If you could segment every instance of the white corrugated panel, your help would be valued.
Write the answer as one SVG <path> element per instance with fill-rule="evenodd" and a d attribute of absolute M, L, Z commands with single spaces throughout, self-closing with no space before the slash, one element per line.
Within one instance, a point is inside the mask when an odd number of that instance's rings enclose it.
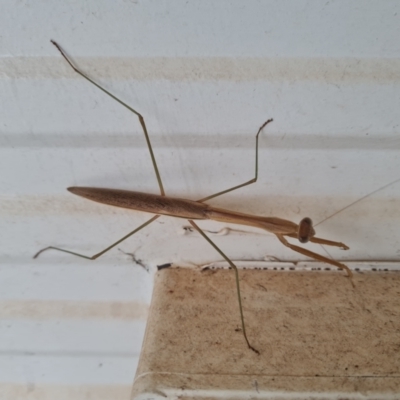
<path fill-rule="evenodd" d="M 162 218 L 118 247 L 130 256 L 115 249 L 93 263 L 49 250 L 33 261 L 32 254 L 51 244 L 92 256 L 145 221 L 149 216 L 90 203 L 65 191 L 66 186 L 94 186 L 157 192 L 157 183 L 138 119 L 72 71 L 49 40 L 56 40 L 85 72 L 145 116 L 167 194 L 197 199 L 252 179 L 254 172 L 254 135 L 266 119 L 275 118 L 260 136 L 259 181 L 255 184 L 212 201 L 220 207 L 298 221 L 307 215 L 317 223 L 364 196 L 374 193 L 316 227 L 319 236 L 349 244 L 350 251 L 328 250 L 336 260 L 400 260 L 400 153 L 400 3 L 396 1 L 199 1 L 154 1 L 20 2 L 0 1 L 0 157 L 1 217 L 0 242 L 0 398 L 57 399 L 128 398 L 137 363 L 152 289 L 152 274 L 145 270 L 169 262 L 191 266 L 221 259 L 198 234 L 185 232 L 186 221 Z M 233 260 L 262 260 L 269 255 L 281 260 L 304 260 L 302 256 L 287 250 L 272 236 L 248 227 L 213 238 Z M 216 233 L 226 225 L 206 221 L 201 227 Z M 308 247 L 322 253 L 320 246 Z"/>

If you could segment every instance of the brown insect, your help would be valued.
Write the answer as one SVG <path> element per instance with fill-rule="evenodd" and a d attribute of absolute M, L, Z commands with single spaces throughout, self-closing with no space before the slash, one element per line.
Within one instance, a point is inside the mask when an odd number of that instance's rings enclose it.
<path fill-rule="evenodd" d="M 188 219 L 189 223 L 200 233 L 229 264 L 235 270 L 237 291 L 241 321 L 243 335 L 249 348 L 258 354 L 260 353 L 250 344 L 246 332 L 241 300 L 238 271 L 235 265 L 199 227 L 194 221 L 210 219 L 222 222 L 252 226 L 263 229 L 275 235 L 283 245 L 301 254 L 332 265 L 346 271 L 353 287 L 352 272 L 346 265 L 288 242 L 287 237 L 298 239 L 301 244 L 309 242 L 338 247 L 347 251 L 348 247 L 345 244 L 316 237 L 311 218 L 305 218 L 298 224 L 288 220 L 274 217 L 266 217 L 240 213 L 220 208 L 213 207 L 205 202 L 216 197 L 256 182 L 258 175 L 258 141 L 260 133 L 266 125 L 270 123 L 272 119 L 267 120 L 259 129 L 256 135 L 255 160 L 255 174 L 254 178 L 244 183 L 198 200 L 196 201 L 166 196 L 152 148 L 144 119 L 141 114 L 103 88 L 75 67 L 58 44 L 52 41 L 69 65 L 80 75 L 132 112 L 138 117 L 145 136 L 160 190 L 160 195 L 151 194 L 131 191 L 102 188 L 80 187 L 73 187 L 67 188 L 71 193 L 104 204 L 157 214 L 140 226 L 100 252 L 92 256 L 88 256 L 53 246 L 46 247 L 35 254 L 34 259 L 43 252 L 50 249 L 60 251 L 87 259 L 94 260 L 157 219 L 161 215 L 165 215 Z"/>

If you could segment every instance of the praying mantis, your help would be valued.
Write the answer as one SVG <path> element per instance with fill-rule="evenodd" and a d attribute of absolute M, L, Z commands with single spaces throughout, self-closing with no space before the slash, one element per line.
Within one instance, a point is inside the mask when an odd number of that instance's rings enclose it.
<path fill-rule="evenodd" d="M 99 203 L 156 214 L 144 223 L 117 241 L 93 256 L 88 256 L 57 247 L 51 246 L 42 249 L 33 256 L 37 258 L 42 252 L 52 249 L 90 260 L 95 260 L 126 239 L 155 221 L 160 215 L 164 215 L 187 219 L 193 227 L 228 263 L 235 273 L 237 296 L 239 305 L 242 333 L 249 349 L 260 355 L 261 353 L 250 344 L 246 331 L 242 305 L 238 270 L 236 266 L 229 258 L 202 230 L 195 221 L 209 219 L 223 222 L 250 226 L 263 229 L 275 235 L 283 245 L 298 253 L 332 265 L 347 272 L 347 276 L 354 288 L 351 270 L 344 264 L 311 251 L 297 245 L 291 244 L 285 237 L 296 239 L 301 243 L 311 242 L 340 248 L 346 250 L 350 248 L 346 244 L 316 237 L 311 219 L 307 217 L 302 219 L 299 224 L 280 218 L 251 215 L 214 207 L 205 202 L 256 182 L 258 178 L 258 148 L 259 136 L 265 127 L 274 120 L 269 119 L 260 126 L 255 137 L 255 174 L 253 178 L 246 182 L 203 198 L 196 201 L 166 196 L 156 160 L 153 151 L 144 118 L 140 113 L 119 99 L 94 81 L 76 67 L 58 44 L 54 40 L 50 41 L 58 50 L 73 70 L 137 116 L 145 137 L 160 191 L 160 195 L 129 191 L 103 188 L 81 187 L 69 187 L 67 190 L 74 194 Z"/>

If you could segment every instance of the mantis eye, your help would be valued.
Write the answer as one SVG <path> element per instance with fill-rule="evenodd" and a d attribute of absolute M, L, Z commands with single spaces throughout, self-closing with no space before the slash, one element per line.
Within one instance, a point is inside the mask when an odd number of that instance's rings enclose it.
<path fill-rule="evenodd" d="M 306 218 L 302 219 L 300 223 L 299 222 L 298 236 L 298 240 L 302 243 L 306 243 L 309 241 L 310 237 L 314 236 L 315 232 L 312 225 L 312 221 L 310 218 L 306 217 Z"/>

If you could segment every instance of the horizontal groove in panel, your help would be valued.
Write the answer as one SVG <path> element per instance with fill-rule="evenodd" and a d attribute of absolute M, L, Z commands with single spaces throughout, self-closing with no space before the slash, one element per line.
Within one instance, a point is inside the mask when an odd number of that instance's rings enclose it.
<path fill-rule="evenodd" d="M 136 302 L 101 301 L 96 302 L 80 301 L 59 301 L 51 300 L 47 301 L 33 300 L 4 300 L 0 301 L 0 318 L 48 319 L 59 318 L 76 319 L 118 319 L 122 320 L 147 319 L 149 305 Z"/>
<path fill-rule="evenodd" d="M 150 57 L 146 58 L 122 58 L 118 57 L 86 58 L 79 57 L 73 60 L 83 71 L 94 71 L 97 78 L 111 78 L 115 80 L 127 80 L 131 79 L 145 81 L 161 80 L 178 81 L 231 81 L 235 82 L 250 81 L 305 81 L 329 83 L 359 83 L 372 82 L 384 84 L 400 81 L 400 60 L 396 58 L 377 59 L 373 58 L 236 58 L 221 57 L 183 58 Z M 76 74 L 63 60 L 59 57 L 24 57 L 4 58 L 0 59 L 0 79 L 12 78 L 10 79 L 76 78 Z"/>
<path fill-rule="evenodd" d="M 26 382 L 22 383 L 0 383 L 0 391 L 5 399 L 22 399 L 61 400 L 73 399 L 76 400 L 86 400 L 90 398 L 99 400 L 120 399 L 128 399 L 131 391 L 131 386 L 128 382 L 124 385 L 112 384 L 107 385 L 100 383 L 97 385 L 85 385 L 83 384 L 74 386 L 66 383 L 54 384 L 39 384 L 36 382 Z"/>
<path fill-rule="evenodd" d="M 361 150 L 376 151 L 383 150 L 400 151 L 400 132 L 373 132 L 373 135 L 354 136 L 342 133 L 329 136 L 325 134 L 284 134 L 274 138 L 270 133 L 259 144 L 259 149 L 274 149 L 283 150 L 287 149 L 308 150 Z M 131 135 L 114 133 L 108 134 L 93 132 L 74 132 L 74 134 L 44 133 L 27 134 L 23 133 L 3 133 L 0 137 L 0 145 L 2 149 L 9 148 L 27 148 L 32 149 L 59 148 L 110 149 L 127 148 L 146 149 L 146 142 L 137 139 L 137 133 L 133 131 Z M 205 133 L 173 133 L 173 140 L 166 136 L 152 135 L 151 139 L 153 147 L 159 151 L 162 148 L 176 148 L 179 142 L 179 148 L 215 149 L 216 142 L 221 149 L 254 149 L 254 136 L 249 134 L 209 134 Z"/>

